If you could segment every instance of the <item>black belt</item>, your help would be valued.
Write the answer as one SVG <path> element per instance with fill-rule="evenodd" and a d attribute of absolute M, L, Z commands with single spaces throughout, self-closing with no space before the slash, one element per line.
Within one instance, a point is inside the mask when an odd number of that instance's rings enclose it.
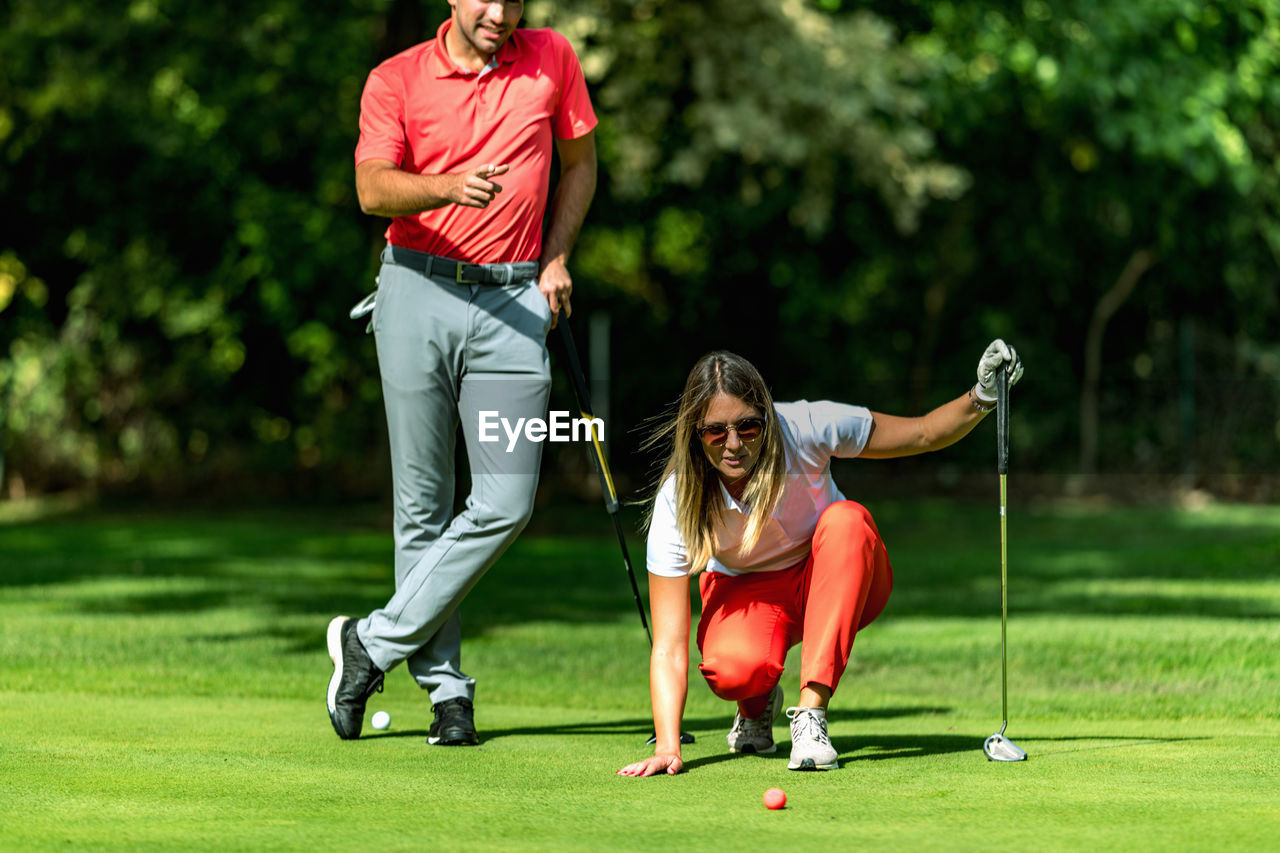
<path fill-rule="evenodd" d="M 502 285 L 518 284 L 539 277 L 539 262 L 529 261 L 512 263 L 474 264 L 457 261 L 389 244 L 387 250 L 395 264 L 417 270 L 431 276 L 436 276 L 461 284 L 479 284 Z"/>

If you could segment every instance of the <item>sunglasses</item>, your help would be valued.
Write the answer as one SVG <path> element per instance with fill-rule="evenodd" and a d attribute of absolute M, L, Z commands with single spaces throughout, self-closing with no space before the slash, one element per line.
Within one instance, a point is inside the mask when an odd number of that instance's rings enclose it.
<path fill-rule="evenodd" d="M 744 442 L 752 441 L 761 437 L 765 426 L 765 418 L 752 416 L 742 419 L 733 424 L 711 424 L 695 429 L 704 444 L 715 446 L 723 445 L 727 441 L 730 431 L 735 432 L 740 440 Z"/>

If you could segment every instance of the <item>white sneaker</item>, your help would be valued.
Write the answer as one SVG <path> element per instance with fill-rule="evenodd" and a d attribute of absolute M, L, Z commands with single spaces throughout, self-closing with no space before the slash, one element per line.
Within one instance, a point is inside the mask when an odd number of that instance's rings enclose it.
<path fill-rule="evenodd" d="M 768 705 L 765 712 L 756 718 L 743 718 L 740 712 L 736 714 L 730 731 L 727 736 L 730 752 L 758 754 L 770 754 L 776 752 L 776 745 L 773 738 L 772 727 L 784 703 L 783 691 L 779 685 L 775 685 L 768 698 Z"/>
<path fill-rule="evenodd" d="M 837 753 L 830 741 L 827 730 L 826 710 L 821 708 L 810 708 L 795 707 L 787 709 L 786 715 L 791 721 L 792 747 L 788 770 L 826 770 L 838 768 Z"/>

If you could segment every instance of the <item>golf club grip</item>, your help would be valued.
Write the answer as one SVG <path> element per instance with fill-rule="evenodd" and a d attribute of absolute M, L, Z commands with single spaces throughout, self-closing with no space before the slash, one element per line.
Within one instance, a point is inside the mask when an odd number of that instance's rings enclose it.
<path fill-rule="evenodd" d="M 567 315 L 561 317 L 558 325 L 560 330 L 569 365 L 569 371 L 579 411 L 583 418 L 593 418 L 586 380 L 580 363 Z M 592 433 L 593 459 L 601 485 L 607 509 L 610 514 L 616 514 L 618 509 L 618 500 L 603 448 Z"/>
<path fill-rule="evenodd" d="M 1008 473 L 1009 412 L 1009 379 L 1008 374 L 1002 365 L 998 371 L 997 382 L 997 414 L 998 472 L 1001 476 Z"/>
<path fill-rule="evenodd" d="M 581 412 L 585 415 L 590 415 L 590 401 L 585 377 L 578 356 L 568 317 L 562 315 L 558 324 L 569 364 L 571 380 L 576 401 Z"/>

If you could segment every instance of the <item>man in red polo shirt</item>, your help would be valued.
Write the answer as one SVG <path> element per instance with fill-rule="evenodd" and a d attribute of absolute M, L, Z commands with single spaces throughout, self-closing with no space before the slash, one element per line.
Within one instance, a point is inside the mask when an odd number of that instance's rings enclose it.
<path fill-rule="evenodd" d="M 525 526 L 531 512 L 541 454 L 540 441 L 511 439 L 492 425 L 545 416 L 551 378 L 545 338 L 562 309 L 568 317 L 572 287 L 566 260 L 594 193 L 596 172 L 593 132 L 596 122 L 577 58 L 566 39 L 550 30 L 517 29 L 524 3 L 495 0 L 450 0 L 452 13 L 433 38 L 390 59 L 371 71 L 362 98 L 355 181 L 361 206 L 366 213 L 390 217 L 373 318 L 390 440 L 394 490 L 396 594 L 363 620 L 337 616 L 329 625 L 327 642 L 334 669 L 326 699 L 331 721 L 340 738 L 359 737 L 368 696 L 381 688 L 385 672 L 403 661 L 434 703 L 429 743 L 477 744 L 473 715 L 474 681 L 461 671 L 459 603 Z M 464 511 L 454 516 L 454 437 L 461 422 L 473 486 Z M 547 207 L 553 144 L 561 165 L 556 193 Z"/>

